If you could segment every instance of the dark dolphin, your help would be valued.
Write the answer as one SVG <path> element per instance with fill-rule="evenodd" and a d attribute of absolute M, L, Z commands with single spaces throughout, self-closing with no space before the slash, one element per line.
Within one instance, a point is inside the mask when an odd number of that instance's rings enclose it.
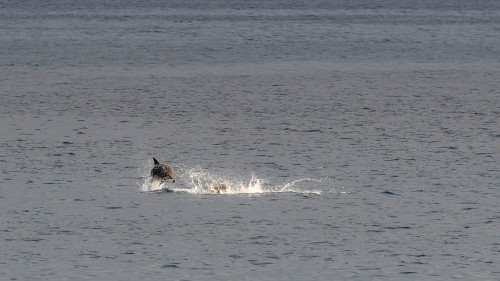
<path fill-rule="evenodd" d="M 160 184 L 167 180 L 167 179 L 171 179 L 173 183 L 174 182 L 175 182 L 173 170 L 171 167 L 165 164 L 160 164 L 158 160 L 153 157 L 154 162 L 154 166 L 151 171 L 151 180 L 160 180 L 161 182 Z"/>

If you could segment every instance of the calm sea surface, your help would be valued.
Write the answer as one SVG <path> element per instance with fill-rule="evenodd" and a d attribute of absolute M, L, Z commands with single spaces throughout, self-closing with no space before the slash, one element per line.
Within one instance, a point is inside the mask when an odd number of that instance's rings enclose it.
<path fill-rule="evenodd" d="M 500 2 L 494 1 L 186 1 L 0 1 L 0 280 L 500 280 Z M 160 188 L 148 183 L 153 156 L 173 166 L 177 180 Z M 225 183 L 229 188 L 218 196 L 209 190 L 212 185 Z"/>

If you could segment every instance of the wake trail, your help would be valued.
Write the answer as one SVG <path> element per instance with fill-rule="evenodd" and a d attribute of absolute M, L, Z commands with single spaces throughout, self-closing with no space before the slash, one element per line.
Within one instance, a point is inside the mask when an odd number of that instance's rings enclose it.
<path fill-rule="evenodd" d="M 138 182 L 139 190 L 143 192 L 157 192 L 161 191 L 182 192 L 193 194 L 217 194 L 215 186 L 224 186 L 224 189 L 220 191 L 220 195 L 249 194 L 282 193 L 318 194 L 319 195 L 325 193 L 346 193 L 343 187 L 339 188 L 335 186 L 333 180 L 329 178 L 305 178 L 295 179 L 279 184 L 271 185 L 268 180 L 259 177 L 253 173 L 249 178 L 240 178 L 204 170 L 200 168 L 184 167 L 180 166 L 176 168 L 176 183 L 168 182 L 160 183 L 160 181 L 151 179 L 147 167 L 141 168 L 142 178 L 142 182 Z"/>

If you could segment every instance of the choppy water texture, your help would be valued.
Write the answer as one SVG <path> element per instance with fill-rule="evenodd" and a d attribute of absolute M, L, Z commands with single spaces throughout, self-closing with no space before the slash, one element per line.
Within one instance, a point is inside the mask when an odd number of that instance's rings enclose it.
<path fill-rule="evenodd" d="M 276 1 L 220 1 L 211 1 L 16 1 L 0 2 L 0 280 L 8 280 L 352 280 L 500 280 L 499 190 L 500 5 L 495 1 L 309 1 L 303 3 Z M 153 156 L 175 168 L 176 182 L 160 186 L 148 180 Z M 218 196 L 210 187 L 224 183 L 228 188 Z"/>

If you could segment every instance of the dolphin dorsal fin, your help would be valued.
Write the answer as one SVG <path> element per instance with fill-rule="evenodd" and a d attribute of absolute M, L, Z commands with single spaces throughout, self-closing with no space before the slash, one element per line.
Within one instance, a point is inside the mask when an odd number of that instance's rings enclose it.
<path fill-rule="evenodd" d="M 160 164 L 157 159 L 156 160 L 153 156 L 154 163 L 155 165 L 159 165 Z"/>

